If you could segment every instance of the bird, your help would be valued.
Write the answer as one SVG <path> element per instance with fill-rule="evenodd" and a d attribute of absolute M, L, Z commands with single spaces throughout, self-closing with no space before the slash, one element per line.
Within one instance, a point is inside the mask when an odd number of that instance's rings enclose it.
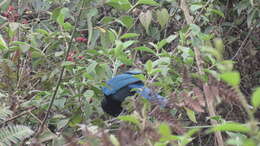
<path fill-rule="evenodd" d="M 122 111 L 123 109 L 121 105 L 122 103 L 126 98 L 126 97 L 135 95 L 136 93 L 138 94 L 149 101 L 155 101 L 161 106 L 165 106 L 167 103 L 167 99 L 159 94 L 155 93 L 150 89 L 146 87 L 142 81 L 136 77 L 135 76 L 135 75 L 142 74 L 142 72 L 133 70 L 134 71 L 128 71 L 122 74 L 117 75 L 111 79 L 107 81 L 105 86 L 102 87 L 102 91 L 104 95 L 104 97 L 102 101 L 101 102 L 101 106 L 104 112 L 108 113 L 110 115 L 115 117 L 119 115 Z"/>

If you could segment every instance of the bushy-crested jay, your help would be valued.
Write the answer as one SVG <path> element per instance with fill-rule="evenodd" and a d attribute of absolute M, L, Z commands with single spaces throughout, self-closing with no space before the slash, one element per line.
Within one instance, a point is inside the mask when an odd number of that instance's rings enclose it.
<path fill-rule="evenodd" d="M 139 79 L 133 76 L 142 73 L 139 71 L 129 71 L 122 74 L 116 76 L 111 79 L 107 82 L 107 86 L 103 87 L 101 87 L 105 97 L 102 101 L 102 107 L 105 112 L 113 116 L 117 116 L 122 112 L 122 108 L 121 104 L 125 99 L 126 97 L 134 95 L 136 93 L 141 94 L 139 95 L 151 101 L 155 101 L 161 105 L 162 106 L 166 105 L 167 101 L 167 99 L 155 93 L 153 93 L 151 89 L 144 87 L 144 83 Z"/>

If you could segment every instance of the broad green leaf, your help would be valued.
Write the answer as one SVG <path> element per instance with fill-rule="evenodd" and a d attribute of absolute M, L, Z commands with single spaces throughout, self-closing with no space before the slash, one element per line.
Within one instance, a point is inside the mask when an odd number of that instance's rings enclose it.
<path fill-rule="evenodd" d="M 194 111 L 190 110 L 189 108 L 185 108 L 187 114 L 190 120 L 194 122 L 195 123 L 197 123 L 196 118 Z"/>
<path fill-rule="evenodd" d="M 138 75 L 134 75 L 134 77 L 139 79 L 143 81 L 143 83 L 146 79 L 144 75 L 142 74 L 136 74 Z"/>
<path fill-rule="evenodd" d="M 130 41 L 126 41 L 122 43 L 123 47 L 123 49 L 125 49 L 129 47 L 138 41 L 132 40 L 128 40 Z"/>
<path fill-rule="evenodd" d="M 209 9 L 210 12 L 214 14 L 216 14 L 224 18 L 224 13 L 222 11 L 215 9 Z"/>
<path fill-rule="evenodd" d="M 162 123 L 161 125 L 160 123 L 159 130 L 160 134 L 165 137 L 171 136 L 172 134 L 171 133 L 171 129 L 168 124 L 164 123 Z"/>
<path fill-rule="evenodd" d="M 162 8 L 164 9 L 158 10 L 156 11 L 157 19 L 159 23 L 161 26 L 161 28 L 166 27 L 164 26 L 168 23 L 170 16 L 167 10 L 168 9 Z"/>
<path fill-rule="evenodd" d="M 190 28 L 193 35 L 198 35 L 201 31 L 200 27 L 198 25 L 194 24 L 190 24 Z"/>
<path fill-rule="evenodd" d="M 159 49 L 163 48 L 166 44 L 170 43 L 178 37 L 175 35 L 171 35 L 165 39 L 162 40 L 157 43 L 157 47 L 155 48 Z"/>
<path fill-rule="evenodd" d="M 203 7 L 203 5 L 201 4 L 193 4 L 190 6 L 190 10 L 193 12 L 194 12 L 199 9 Z"/>
<path fill-rule="evenodd" d="M 73 26 L 68 22 L 66 22 L 62 25 L 65 31 L 68 31 L 72 30 Z"/>
<path fill-rule="evenodd" d="M 141 12 L 140 16 L 139 14 L 139 19 L 141 23 L 145 29 L 147 34 L 149 34 L 149 27 L 151 23 L 152 19 L 152 14 L 150 10 L 145 11 L 147 12 Z"/>
<path fill-rule="evenodd" d="M 105 3 L 119 10 L 127 11 L 128 10 L 132 7 L 131 3 L 127 0 L 109 0 Z"/>
<path fill-rule="evenodd" d="M 260 87 L 256 88 L 256 89 L 252 95 L 251 101 L 253 106 L 256 108 L 258 108 L 260 105 Z"/>
<path fill-rule="evenodd" d="M 151 0 L 138 0 L 137 4 L 142 4 L 155 6 L 159 6 L 159 3 L 155 2 L 157 1 Z"/>
<path fill-rule="evenodd" d="M 93 28 L 92 17 L 98 14 L 98 12 L 96 8 L 93 8 L 89 10 L 87 15 L 88 15 L 87 21 L 88 31 L 88 47 L 92 49 L 93 48 L 93 44 L 96 43 L 92 40 L 93 38 L 94 33 Z M 91 43 L 92 41 L 92 48 L 90 47 Z"/>
<path fill-rule="evenodd" d="M 8 47 L 6 43 L 1 34 L 0 35 L 0 50 L 4 49 L 8 49 Z"/>
<path fill-rule="evenodd" d="M 104 32 L 100 33 L 100 41 L 103 48 L 109 48 L 111 46 L 112 42 L 110 39 L 109 32 L 107 31 L 108 32 Z"/>
<path fill-rule="evenodd" d="M 127 39 L 140 36 L 140 34 L 134 33 L 127 33 L 123 35 L 119 38 L 122 39 Z"/>
<path fill-rule="evenodd" d="M 111 134 L 109 138 L 110 138 L 110 140 L 114 146 L 120 146 L 120 144 L 117 138 L 112 134 Z"/>
<path fill-rule="evenodd" d="M 120 116 L 117 118 L 123 121 L 125 121 L 138 125 L 139 126 L 141 124 L 139 120 L 138 120 L 136 116 L 132 115 L 127 115 L 123 116 Z"/>
<path fill-rule="evenodd" d="M 57 20 L 58 17 L 60 13 L 60 10 L 63 9 L 59 7 L 59 8 L 54 9 L 52 12 L 52 18 L 53 20 Z"/>
<path fill-rule="evenodd" d="M 60 8 L 59 14 L 56 21 L 57 21 L 59 25 L 63 26 L 64 22 L 64 20 L 67 16 L 68 18 L 69 13 L 69 9 L 67 8 L 62 8 L 61 10 Z"/>
<path fill-rule="evenodd" d="M 57 130 L 59 130 L 67 125 L 69 121 L 69 119 L 62 119 L 58 121 L 57 126 Z"/>
<path fill-rule="evenodd" d="M 153 62 L 150 60 L 148 60 L 145 65 L 145 68 L 148 74 L 151 74 L 153 69 Z"/>
<path fill-rule="evenodd" d="M 93 97 L 95 93 L 94 92 L 93 90 L 86 90 L 88 91 L 84 92 L 84 97 L 89 98 Z"/>
<path fill-rule="evenodd" d="M 74 112 L 74 113 L 71 118 L 69 124 L 69 126 L 74 127 L 80 123 L 83 119 L 83 117 L 82 117 L 80 112 Z"/>
<path fill-rule="evenodd" d="M 43 29 L 38 29 L 35 31 L 41 34 L 46 35 L 46 36 L 49 35 L 48 31 L 47 31 Z"/>
<path fill-rule="evenodd" d="M 142 47 L 138 47 L 134 48 L 135 50 L 147 52 L 154 54 L 156 54 L 156 52 L 149 48 L 144 46 L 140 46 Z"/>
<path fill-rule="evenodd" d="M 245 125 L 243 124 L 232 122 L 228 122 L 223 124 L 217 125 L 209 130 L 208 129 L 208 133 L 214 132 L 217 131 L 229 131 L 238 132 L 247 133 L 251 131 L 251 129 Z"/>
<path fill-rule="evenodd" d="M 91 61 L 86 70 L 87 70 L 87 73 L 95 72 L 95 69 L 98 64 L 96 61 Z"/>
<path fill-rule="evenodd" d="M 111 22 L 115 19 L 114 17 L 106 16 L 104 18 L 103 17 L 101 21 L 103 24 L 107 24 Z"/>
<path fill-rule="evenodd" d="M 134 19 L 130 16 L 123 16 L 118 19 L 116 19 L 117 21 L 127 28 L 128 28 L 128 29 L 132 27 L 134 23 Z"/>
<path fill-rule="evenodd" d="M 238 86 L 240 82 L 240 76 L 239 72 L 224 72 L 226 73 L 222 73 L 220 76 L 221 79 L 225 81 L 229 84 L 233 86 Z"/>
<path fill-rule="evenodd" d="M 171 35 L 166 38 L 167 43 L 170 43 L 177 38 L 177 35 Z"/>

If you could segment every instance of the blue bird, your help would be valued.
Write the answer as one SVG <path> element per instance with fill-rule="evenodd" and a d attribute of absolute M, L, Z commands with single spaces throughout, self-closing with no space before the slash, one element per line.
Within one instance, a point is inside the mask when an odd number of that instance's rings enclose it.
<path fill-rule="evenodd" d="M 109 114 L 113 116 L 118 116 L 122 111 L 123 110 L 121 104 L 125 99 L 126 97 L 131 96 L 137 93 L 141 96 L 149 100 L 150 101 L 155 101 L 161 105 L 161 106 L 165 106 L 167 102 L 167 99 L 157 94 L 152 92 L 152 90 L 144 86 L 144 83 L 139 79 L 133 76 L 142 73 L 138 71 L 129 71 L 122 74 L 118 75 L 107 81 L 107 86 L 103 87 L 102 88 L 102 93 L 103 91 L 105 97 L 102 101 L 101 104 L 104 111 Z"/>

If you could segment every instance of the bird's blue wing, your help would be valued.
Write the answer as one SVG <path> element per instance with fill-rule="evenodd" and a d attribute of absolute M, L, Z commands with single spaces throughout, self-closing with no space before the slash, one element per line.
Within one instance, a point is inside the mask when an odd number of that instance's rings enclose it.
<path fill-rule="evenodd" d="M 141 82 L 141 80 L 137 78 L 136 79 L 133 75 L 141 73 L 138 71 L 128 71 L 128 72 L 116 76 L 107 82 L 107 86 L 102 88 L 103 93 L 108 96 L 114 94 L 120 89 L 134 83 Z"/>

